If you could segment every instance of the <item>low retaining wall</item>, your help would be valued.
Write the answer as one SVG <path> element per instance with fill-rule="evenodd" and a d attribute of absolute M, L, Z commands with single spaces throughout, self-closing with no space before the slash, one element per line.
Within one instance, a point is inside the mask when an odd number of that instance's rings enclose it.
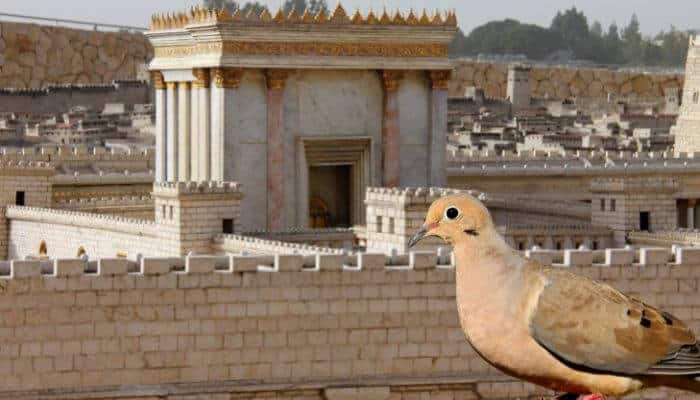
<path fill-rule="evenodd" d="M 422 396 L 468 399 L 482 398 L 501 399 L 546 394 L 541 390 L 506 377 L 481 360 L 468 345 L 459 326 L 455 303 L 454 269 L 447 265 L 437 266 L 437 255 L 429 253 L 413 253 L 405 265 L 386 265 L 392 258 L 364 253 L 353 257 L 329 254 L 305 257 L 300 255 L 168 258 L 145 258 L 138 264 L 119 259 L 98 260 L 95 273 L 86 273 L 86 263 L 80 260 L 15 261 L 10 264 L 11 275 L 0 276 L 0 371 L 5 372 L 0 384 L 0 398 L 85 399 L 217 399 L 266 397 L 324 399 L 412 399 Z M 571 267 L 574 272 L 607 282 L 686 320 L 693 329 L 700 331 L 700 301 L 697 285 L 700 274 L 700 253 L 694 249 L 677 249 L 676 257 L 650 249 L 639 252 L 643 265 L 634 264 L 634 250 L 612 250 L 611 262 L 604 267 L 586 265 Z M 567 252 L 567 264 L 577 265 L 593 252 Z M 644 395 L 680 399 L 677 393 L 655 390 Z"/>

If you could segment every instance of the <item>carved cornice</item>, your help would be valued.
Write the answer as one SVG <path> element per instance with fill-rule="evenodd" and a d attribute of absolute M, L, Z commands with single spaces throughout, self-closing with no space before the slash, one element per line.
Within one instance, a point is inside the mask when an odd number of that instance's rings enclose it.
<path fill-rule="evenodd" d="M 394 91 L 398 90 L 399 85 L 400 81 L 403 77 L 403 71 L 387 70 L 383 70 L 382 73 L 382 78 L 383 86 L 386 91 Z"/>
<path fill-rule="evenodd" d="M 429 76 L 431 80 L 433 90 L 434 89 L 443 90 L 447 90 L 448 88 L 451 72 L 450 70 L 441 70 L 439 71 L 430 71 Z"/>
<path fill-rule="evenodd" d="M 267 87 L 270 89 L 284 89 L 288 75 L 288 71 L 283 69 L 270 69 L 265 72 Z"/>
<path fill-rule="evenodd" d="M 351 19 L 339 3 L 329 17 L 322 8 L 315 16 L 307 9 L 301 17 L 295 12 L 286 15 L 280 8 L 274 16 L 266 7 L 259 15 L 251 12 L 244 17 L 239 8 L 232 13 L 225 8 L 219 9 L 206 9 L 198 6 L 191 9 L 189 13 L 177 13 L 157 14 L 152 16 L 151 25 L 151 31 L 182 29 L 189 25 L 200 24 L 219 24 L 223 23 L 284 25 L 295 24 L 340 25 L 389 25 L 442 26 L 457 27 L 456 13 L 452 10 L 445 12 L 443 16 L 438 10 L 433 16 L 429 16 L 424 9 L 419 19 L 411 9 L 406 17 L 399 11 L 391 17 L 385 9 L 378 18 L 372 10 L 364 17 L 358 10 Z"/>
<path fill-rule="evenodd" d="M 212 74 L 214 78 L 214 83 L 217 88 L 238 88 L 241 80 L 242 70 L 237 68 L 214 68 Z"/>
<path fill-rule="evenodd" d="M 360 43 L 354 42 L 336 43 L 314 42 L 245 42 L 228 41 L 199 44 L 187 46 L 178 46 L 156 47 L 154 51 L 156 57 L 183 57 L 214 53 L 218 53 L 227 56 L 309 56 L 332 57 L 389 57 L 393 58 L 416 57 L 444 58 L 448 56 L 448 45 L 436 43 L 423 44 L 385 43 Z"/>
<path fill-rule="evenodd" d="M 151 71 L 150 73 L 151 77 L 151 81 L 155 89 L 165 89 L 166 87 L 162 73 L 159 71 Z"/>
<path fill-rule="evenodd" d="M 192 83 L 192 88 L 209 88 L 210 84 L 210 73 L 209 69 L 205 68 L 193 68 L 193 74 L 196 79 Z"/>

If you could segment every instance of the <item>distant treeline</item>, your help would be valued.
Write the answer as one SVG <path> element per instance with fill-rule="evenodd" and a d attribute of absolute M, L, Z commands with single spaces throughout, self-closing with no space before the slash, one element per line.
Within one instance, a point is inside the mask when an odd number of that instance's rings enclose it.
<path fill-rule="evenodd" d="M 684 65 L 688 48 L 689 32 L 679 31 L 672 26 L 669 31 L 663 31 L 653 37 L 643 37 L 640 31 L 640 24 L 636 15 L 633 15 L 629 24 L 621 29 L 613 22 L 605 32 L 602 25 L 596 21 L 589 25 L 587 17 L 574 7 L 563 12 L 558 12 L 548 28 L 524 23 L 511 19 L 490 22 L 476 28 L 466 36 L 460 30 L 451 47 L 451 55 L 456 56 L 476 56 L 480 54 L 522 54 L 533 60 L 552 61 L 564 61 L 583 60 L 601 64 L 680 67 Z"/>

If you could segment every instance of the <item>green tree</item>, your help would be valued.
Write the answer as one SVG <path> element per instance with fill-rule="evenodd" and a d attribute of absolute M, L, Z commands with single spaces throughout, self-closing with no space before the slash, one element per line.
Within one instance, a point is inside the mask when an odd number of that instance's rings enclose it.
<path fill-rule="evenodd" d="M 603 36 L 603 31 L 601 23 L 599 21 L 595 21 L 591 26 L 589 31 L 592 36 L 601 37 Z"/>
<path fill-rule="evenodd" d="M 315 15 L 322 9 L 327 13 L 329 11 L 327 6 L 325 0 L 286 0 L 283 5 L 283 11 L 288 15 L 293 9 L 299 14 L 303 14 L 307 8 L 308 8 L 311 13 Z"/>
<path fill-rule="evenodd" d="M 492 53 L 523 54 L 532 59 L 542 59 L 553 52 L 562 48 L 563 43 L 560 36 L 549 30 L 536 25 L 524 24 L 512 19 L 507 19 L 502 21 L 489 22 L 473 30 L 458 47 L 468 55 L 477 55 L 481 53 Z"/>
<path fill-rule="evenodd" d="M 628 64 L 640 64 L 643 60 L 644 49 L 642 41 L 643 39 L 640 30 L 640 25 L 636 14 L 633 14 L 630 23 L 623 31 L 622 38 L 624 45 L 623 49 L 624 61 Z"/>
<path fill-rule="evenodd" d="M 603 39 L 603 49 L 605 62 L 611 64 L 621 64 L 624 60 L 622 54 L 622 49 L 623 45 L 620 38 L 618 26 L 613 22 L 609 27 L 607 32 Z"/>
<path fill-rule="evenodd" d="M 252 2 L 246 2 L 241 8 L 239 3 L 233 0 L 203 0 L 203 4 L 205 8 L 215 8 L 219 9 L 225 7 L 232 12 L 240 7 L 243 15 L 247 15 L 251 11 L 256 14 L 260 14 L 266 7 L 266 6 L 256 1 Z"/>

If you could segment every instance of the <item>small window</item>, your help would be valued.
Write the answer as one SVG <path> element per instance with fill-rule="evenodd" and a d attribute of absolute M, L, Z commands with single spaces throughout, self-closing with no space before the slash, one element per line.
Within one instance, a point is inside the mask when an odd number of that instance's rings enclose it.
<path fill-rule="evenodd" d="M 376 216 L 376 227 L 377 233 L 382 233 L 382 217 L 380 216 Z"/>
<path fill-rule="evenodd" d="M 562 243 L 560 242 L 556 242 L 556 250 L 561 250 L 562 248 Z"/>
<path fill-rule="evenodd" d="M 522 242 L 518 242 L 518 250 L 522 250 L 520 251 L 524 250 L 524 243 Z"/>
<path fill-rule="evenodd" d="M 616 212 L 616 199 L 611 199 L 610 202 L 610 211 L 614 212 L 615 210 Z"/>
<path fill-rule="evenodd" d="M 15 205 L 24 206 L 25 204 L 25 192 L 23 191 L 18 191 L 16 192 L 15 201 Z"/>
<path fill-rule="evenodd" d="M 697 104 L 700 98 L 700 92 L 697 91 L 693 93 L 693 102 Z"/>
<path fill-rule="evenodd" d="M 393 218 L 389 218 L 388 221 L 388 233 L 392 234 L 395 233 L 394 223 L 395 219 Z"/>
<path fill-rule="evenodd" d="M 605 199 L 600 199 L 600 211 L 605 211 Z"/>
<path fill-rule="evenodd" d="M 651 227 L 650 220 L 650 213 L 645 211 L 639 213 L 639 221 L 640 231 L 649 231 Z"/>
<path fill-rule="evenodd" d="M 223 219 L 222 224 L 222 229 L 224 234 L 233 234 L 234 232 L 234 220 L 232 219 Z"/>
<path fill-rule="evenodd" d="M 169 219 L 173 219 L 174 210 L 174 206 L 170 205 L 172 206 L 169 206 Z"/>
<path fill-rule="evenodd" d="M 594 250 L 598 250 L 599 246 L 597 241 L 593 241 L 592 245 L 592 249 Z"/>
<path fill-rule="evenodd" d="M 166 205 L 162 205 L 162 218 L 165 219 L 166 219 Z"/>

